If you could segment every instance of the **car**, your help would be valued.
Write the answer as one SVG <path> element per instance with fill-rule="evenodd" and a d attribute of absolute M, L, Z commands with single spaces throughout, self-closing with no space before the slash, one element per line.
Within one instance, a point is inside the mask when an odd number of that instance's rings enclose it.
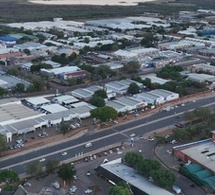
<path fill-rule="evenodd" d="M 66 156 L 67 154 L 67 152 L 62 152 L 62 156 Z"/>
<path fill-rule="evenodd" d="M 88 148 L 92 146 L 92 143 L 87 143 L 85 146 L 85 148 Z"/>
<path fill-rule="evenodd" d="M 77 188 L 74 184 L 73 186 L 71 186 L 70 190 L 69 188 L 69 193 L 72 194 L 76 192 Z"/>
<path fill-rule="evenodd" d="M 186 105 L 183 103 L 180 105 L 183 107 Z"/>
<path fill-rule="evenodd" d="M 132 134 L 131 132 L 130 137 L 135 137 L 137 135 L 133 133 Z"/>
<path fill-rule="evenodd" d="M 81 126 L 79 123 L 76 123 L 74 124 L 77 128 Z"/>
<path fill-rule="evenodd" d="M 92 190 L 90 189 L 86 189 L 88 190 L 85 190 L 86 195 L 87 194 L 92 193 Z"/>
<path fill-rule="evenodd" d="M 74 128 L 75 130 L 76 126 L 72 124 L 70 126 L 73 130 Z"/>
<path fill-rule="evenodd" d="M 39 160 L 39 162 L 43 162 L 47 159 L 43 158 Z"/>
<path fill-rule="evenodd" d="M 87 171 L 86 175 L 89 176 L 91 175 L 90 171 Z"/>
<path fill-rule="evenodd" d="M 163 136 L 166 138 L 164 139 L 167 139 L 171 136 L 167 134 L 168 135 Z"/>
<path fill-rule="evenodd" d="M 28 187 L 26 186 L 31 187 L 32 186 L 31 183 L 27 182 L 23 184 L 24 187 Z"/>
<path fill-rule="evenodd" d="M 75 174 L 73 177 L 74 180 L 77 180 L 77 176 Z"/>
<path fill-rule="evenodd" d="M 154 141 L 154 138 L 149 137 L 148 140 L 149 141 Z"/>

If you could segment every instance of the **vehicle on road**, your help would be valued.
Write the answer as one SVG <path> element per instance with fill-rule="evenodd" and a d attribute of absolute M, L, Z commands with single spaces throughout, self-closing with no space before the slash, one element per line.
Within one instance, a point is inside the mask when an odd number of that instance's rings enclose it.
<path fill-rule="evenodd" d="M 85 146 L 85 148 L 88 148 L 92 146 L 92 143 L 87 143 Z"/>
<path fill-rule="evenodd" d="M 62 156 L 66 156 L 67 154 L 67 152 L 64 152 L 63 151 Z"/>
<path fill-rule="evenodd" d="M 130 137 L 135 137 L 137 135 L 133 133 L 132 134 L 131 132 Z"/>
<path fill-rule="evenodd" d="M 43 158 L 39 160 L 39 162 L 43 162 L 47 159 Z"/>
<path fill-rule="evenodd" d="M 173 184 L 172 189 L 176 194 L 180 194 L 181 193 L 181 189 L 178 185 L 174 185 Z"/>
<path fill-rule="evenodd" d="M 87 171 L 86 175 L 89 176 L 91 175 L 90 171 Z"/>

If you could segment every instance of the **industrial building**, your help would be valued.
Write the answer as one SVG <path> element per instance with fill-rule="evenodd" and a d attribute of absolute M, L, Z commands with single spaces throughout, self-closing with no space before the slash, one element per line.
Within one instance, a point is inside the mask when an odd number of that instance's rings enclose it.
<path fill-rule="evenodd" d="M 121 162 L 121 158 L 114 160 L 101 165 L 95 169 L 97 173 L 106 179 L 112 184 L 118 184 L 118 183 L 123 181 L 129 184 L 132 194 L 137 195 L 172 195 L 174 194 L 170 192 L 157 186 L 152 182 L 151 183 L 148 179 L 137 173 L 137 171 L 130 167 L 129 167 Z"/>

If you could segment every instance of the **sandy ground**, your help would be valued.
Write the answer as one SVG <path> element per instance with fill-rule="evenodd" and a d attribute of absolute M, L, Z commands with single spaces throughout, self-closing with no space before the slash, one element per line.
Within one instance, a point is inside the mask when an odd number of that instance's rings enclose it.
<path fill-rule="evenodd" d="M 112 5 L 129 6 L 134 6 L 138 4 L 138 2 L 146 2 L 155 1 L 153 0 L 29 0 L 29 2 L 42 4 L 53 5 Z"/>

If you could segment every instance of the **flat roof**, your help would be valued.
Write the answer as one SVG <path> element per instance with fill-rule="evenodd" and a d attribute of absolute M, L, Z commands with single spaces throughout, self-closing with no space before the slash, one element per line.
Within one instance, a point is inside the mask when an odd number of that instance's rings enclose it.
<path fill-rule="evenodd" d="M 49 104 L 51 105 L 47 105 L 41 106 L 41 109 L 45 110 L 50 113 L 55 113 L 68 110 L 68 109 L 58 104 Z"/>
<path fill-rule="evenodd" d="M 131 106 L 135 106 L 141 103 L 142 101 L 139 100 L 132 97 L 126 97 L 124 96 L 119 98 L 115 101 L 119 102 L 118 101 L 126 105 Z"/>
<path fill-rule="evenodd" d="M 53 98 L 53 99 L 58 101 L 60 104 L 63 103 L 68 104 L 66 103 L 71 103 L 79 101 L 78 99 L 70 95 L 61 95 L 63 96 L 58 96 Z"/>
<path fill-rule="evenodd" d="M 102 167 L 113 174 L 117 176 L 123 180 L 134 186 L 144 192 L 151 195 L 173 195 L 173 194 L 166 190 L 157 186 L 152 182 L 148 181 L 148 179 L 137 173 L 137 171 L 130 167 L 122 163 L 121 162 L 121 158 L 114 160 L 104 164 L 100 165 Z"/>
<path fill-rule="evenodd" d="M 151 91 L 150 90 L 150 94 L 162 96 L 162 97 L 166 97 L 170 96 L 174 94 L 178 94 L 170 91 L 169 91 L 161 89 L 156 89 Z"/>
<path fill-rule="evenodd" d="M 85 89 L 76 89 L 72 91 L 71 90 L 71 94 L 75 96 L 75 97 L 82 98 L 90 98 L 93 94 L 94 93 Z"/>
<path fill-rule="evenodd" d="M 32 97 L 34 98 L 29 98 L 25 99 L 25 100 L 35 106 L 47 103 L 51 103 L 49 102 L 51 101 L 43 97 Z"/>
<path fill-rule="evenodd" d="M 21 104 L 12 103 L 10 104 L 0 105 L 0 123 L 5 123 L 7 121 L 14 121 L 14 122 L 18 120 L 35 116 L 39 115 L 41 114 L 37 112 L 28 108 Z"/>
<path fill-rule="evenodd" d="M 160 97 L 159 96 L 145 92 L 141 92 L 143 93 L 136 94 L 135 98 L 136 97 L 142 98 L 140 97 L 144 98 L 147 98 L 152 100 L 156 100 Z"/>
<path fill-rule="evenodd" d="M 173 150 L 178 150 L 187 156 L 188 156 L 193 159 L 197 162 L 205 167 L 210 170 L 214 172 L 215 172 L 215 144 L 211 138 L 209 139 L 203 140 L 182 145 L 173 147 L 175 149 Z"/>
<path fill-rule="evenodd" d="M 115 108 L 117 110 L 119 110 L 126 107 L 123 103 L 122 105 L 121 103 L 114 100 L 110 101 L 109 101 L 105 104 L 108 106 Z"/>

